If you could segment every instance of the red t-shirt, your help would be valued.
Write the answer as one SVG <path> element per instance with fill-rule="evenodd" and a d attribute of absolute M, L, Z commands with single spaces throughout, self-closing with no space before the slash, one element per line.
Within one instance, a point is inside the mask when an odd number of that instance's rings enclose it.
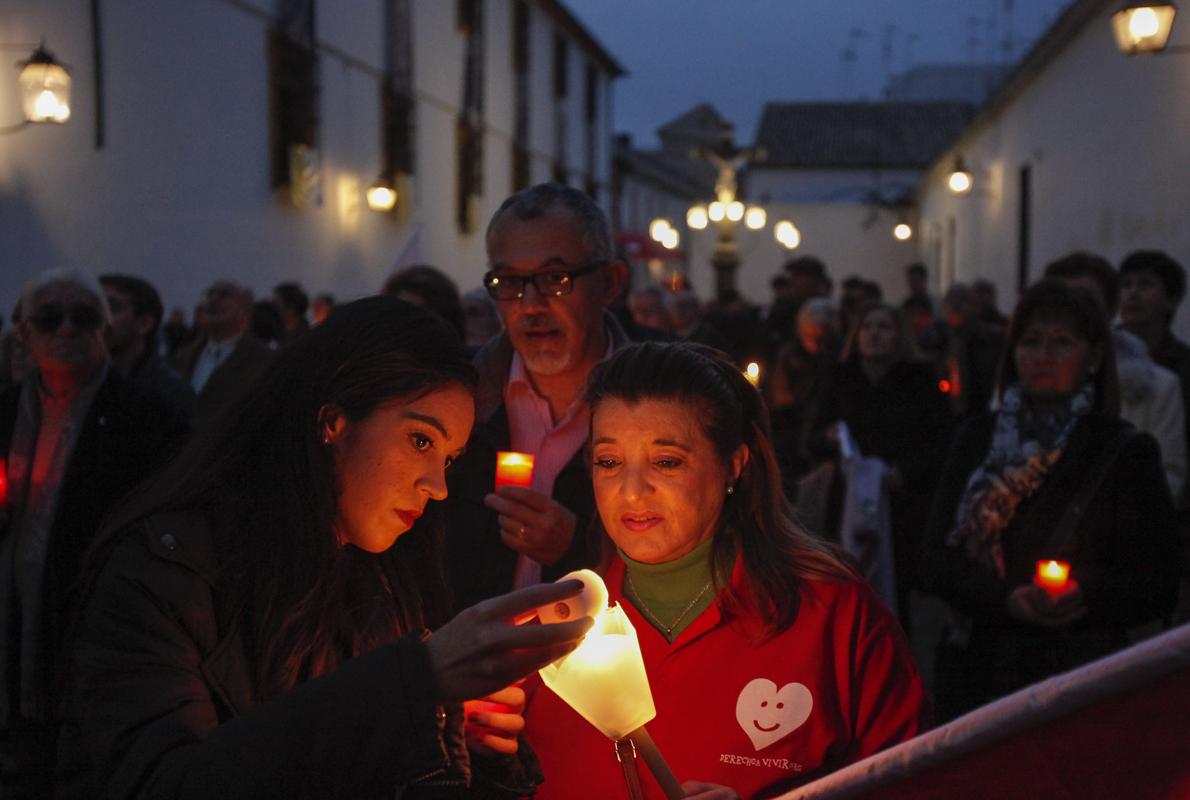
<path fill-rule="evenodd" d="M 776 637 L 757 645 L 737 626 L 722 620 L 717 600 L 670 644 L 623 597 L 624 565 L 617 558 L 606 577 L 611 602 L 620 602 L 636 629 L 658 716 L 646 728 L 679 781 L 696 780 L 733 787 L 743 798 L 774 796 L 921 733 L 926 727 L 927 701 L 922 683 L 899 625 L 866 584 L 855 581 L 805 581 L 796 623 Z M 571 709 L 535 676 L 530 682 L 525 735 L 541 759 L 546 778 L 536 797 L 571 800 L 626 798 L 628 794 L 613 743 Z M 637 766 L 647 798 L 665 798 L 642 759 Z M 741 579 L 738 564 L 734 581 Z"/>

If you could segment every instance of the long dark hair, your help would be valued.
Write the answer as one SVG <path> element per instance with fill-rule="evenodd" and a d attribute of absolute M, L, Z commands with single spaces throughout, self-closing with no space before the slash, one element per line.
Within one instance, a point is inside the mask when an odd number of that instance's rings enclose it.
<path fill-rule="evenodd" d="M 308 677 L 328 671 L 342 659 L 367 650 L 398 633 L 414 632 L 439 620 L 445 606 L 439 553 L 441 525 L 434 502 L 421 522 L 379 557 L 338 543 L 334 534 L 338 495 L 332 451 L 323 444 L 318 412 L 326 405 L 338 406 L 349 421 L 361 421 L 382 404 L 413 399 L 456 384 L 474 392 L 477 377 L 455 332 L 436 315 L 394 298 L 372 297 L 338 307 L 326 321 L 283 347 L 263 374 L 222 418 L 195 437 L 181 455 L 108 528 L 113 533 L 159 511 L 199 508 L 211 513 L 220 568 L 220 590 L 247 626 L 263 698 L 277 695 Z"/>
<path fill-rule="evenodd" d="M 906 320 L 905 315 L 901 309 L 884 303 L 871 303 L 862 308 L 850 330 L 840 355 L 840 362 L 845 363 L 862 361 L 859 345 L 859 334 L 864 322 L 869 315 L 878 311 L 887 313 L 891 316 L 898 338 L 894 362 L 899 363 L 917 361 L 918 357 L 913 337 Z"/>
<path fill-rule="evenodd" d="M 1001 397 L 1008 386 L 1020 382 L 1015 360 L 1015 350 L 1029 324 L 1039 318 L 1069 321 L 1076 335 L 1088 342 L 1093 347 L 1099 347 L 1102 353 L 1100 367 L 1091 380 L 1095 387 L 1094 412 L 1117 417 L 1120 411 L 1120 391 L 1114 344 L 1109 320 L 1101 304 L 1088 290 L 1069 286 L 1057 278 L 1044 278 L 1027 289 L 1014 310 L 1009 327 L 1006 345 L 1000 366 L 999 393 Z"/>
<path fill-rule="evenodd" d="M 607 398 L 634 404 L 648 399 L 681 403 L 701 420 L 702 429 L 725 466 L 741 444 L 746 445 L 751 455 L 726 503 L 712 545 L 712 571 L 724 610 L 735 615 L 750 609 L 759 615 L 769 636 L 789 628 L 798 614 L 800 585 L 805 579 L 857 579 L 847 556 L 837 548 L 810 535 L 800 526 L 784 493 L 773 447 L 768 413 L 759 392 L 722 353 L 698 344 L 645 342 L 626 347 L 592 370 L 587 396 L 593 412 Z M 745 579 L 742 593 L 725 580 L 735 559 L 741 559 Z"/>

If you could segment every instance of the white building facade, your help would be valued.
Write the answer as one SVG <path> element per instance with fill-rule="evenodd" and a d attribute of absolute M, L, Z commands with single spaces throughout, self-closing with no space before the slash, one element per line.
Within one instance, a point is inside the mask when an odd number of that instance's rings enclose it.
<path fill-rule="evenodd" d="M 1110 17 L 1120 4 L 1107 0 L 1076 0 L 1042 38 L 954 144 L 938 159 L 916 193 L 921 219 L 921 255 L 945 285 L 985 278 L 995 281 L 1004 311 L 1010 310 L 1019 289 L 1041 277 L 1046 264 L 1077 249 L 1102 255 L 1117 265 L 1127 253 L 1140 249 L 1163 249 L 1185 266 L 1190 266 L 1190 103 L 1190 57 L 1183 55 L 1122 56 L 1114 45 Z M 966 196 L 951 195 L 946 180 L 958 156 L 973 175 L 974 189 Z M 1174 26 L 1170 45 L 1190 44 L 1190 30 L 1183 22 Z M 1180 336 L 1190 334 L 1190 317 L 1184 305 L 1174 325 Z"/>
<path fill-rule="evenodd" d="M 157 285 L 167 305 L 192 306 L 205 286 L 220 277 L 238 279 L 265 295 L 281 280 L 299 280 L 311 294 L 328 290 L 344 300 L 377 291 L 398 260 L 438 265 L 465 290 L 478 284 L 485 267 L 483 231 L 493 211 L 516 187 L 557 178 L 591 192 L 604 207 L 609 204 L 612 136 L 611 83 L 623 69 L 557 0 L 125 0 L 90 4 L 58 0 L 9 0 L 0 6 L 0 42 L 41 41 L 72 69 L 72 117 L 66 125 L 33 125 L 0 138 L 0 310 L 7 316 L 27 276 L 54 265 L 141 275 Z M 279 85 L 294 75 L 279 72 L 276 32 L 285 28 L 313 65 L 313 88 L 295 117 L 279 118 Z M 401 190 L 396 210 L 381 214 L 368 208 L 364 191 L 384 171 Z M 10 80 L 0 77 L 0 127 L 20 117 L 14 70 Z M 381 98 L 384 85 L 408 100 L 395 115 Z"/>

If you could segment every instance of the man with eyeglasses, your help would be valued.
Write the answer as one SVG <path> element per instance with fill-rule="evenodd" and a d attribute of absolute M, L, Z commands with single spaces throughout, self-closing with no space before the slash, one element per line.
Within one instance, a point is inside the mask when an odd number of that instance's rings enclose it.
<path fill-rule="evenodd" d="M 69 620 L 67 601 L 79 577 L 83 557 L 109 510 L 141 481 L 166 462 L 181 444 L 188 430 L 180 414 L 159 395 L 129 383 L 110 364 L 104 338 L 110 316 L 102 290 L 93 278 L 76 272 L 54 271 L 35 276 L 23 289 L 18 330 L 36 366 L 23 382 L 0 394 L 0 462 L 4 468 L 6 491 L 0 494 L 0 797 L 48 797 L 53 772 L 59 693 L 67 659 L 63 639 Z"/>
<path fill-rule="evenodd" d="M 590 368 L 628 341 L 622 329 L 606 309 L 625 284 L 627 264 L 615 257 L 607 218 L 590 197 L 571 187 L 550 183 L 527 188 L 507 199 L 492 217 L 486 236 L 489 265 L 483 280 L 505 329 L 478 351 L 475 362 L 480 374 L 476 424 L 467 451 L 451 469 L 446 507 L 449 576 L 460 608 L 519 586 L 556 578 L 571 570 L 595 564 L 599 543 L 590 534 L 595 502 L 582 452 L 589 427 L 589 410 L 582 397 Z M 532 488 L 505 487 L 494 493 L 496 452 L 511 450 L 535 455 Z"/>

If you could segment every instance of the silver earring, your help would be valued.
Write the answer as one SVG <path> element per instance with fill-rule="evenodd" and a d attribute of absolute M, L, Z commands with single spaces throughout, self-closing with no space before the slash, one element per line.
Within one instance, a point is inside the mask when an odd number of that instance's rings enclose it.
<path fill-rule="evenodd" d="M 726 492 L 729 496 L 734 494 L 735 489 L 734 485 L 728 485 Z"/>

